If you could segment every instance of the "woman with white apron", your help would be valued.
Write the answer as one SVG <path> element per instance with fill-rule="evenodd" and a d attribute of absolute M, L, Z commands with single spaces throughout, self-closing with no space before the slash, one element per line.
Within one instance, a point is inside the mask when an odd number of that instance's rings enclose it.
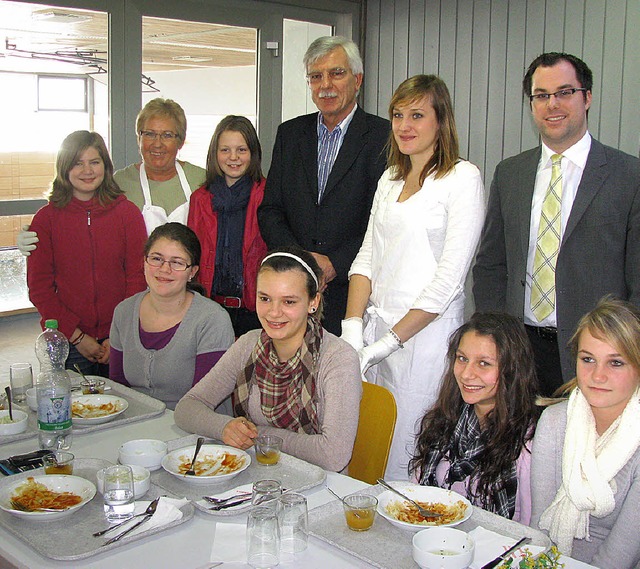
<path fill-rule="evenodd" d="M 368 380 L 387 387 L 394 395 L 398 409 L 398 416 L 385 477 L 394 480 L 408 480 L 408 464 L 412 454 L 418 421 L 436 399 L 444 370 L 448 336 L 464 322 L 464 284 L 478 241 L 484 217 L 484 191 L 479 169 L 459 158 L 457 136 L 450 95 L 444 82 L 436 76 L 418 75 L 399 85 L 390 103 L 389 112 L 392 123 L 387 169 L 379 181 L 365 238 L 351 269 L 348 302 L 342 337 L 358 350 L 362 370 Z"/>

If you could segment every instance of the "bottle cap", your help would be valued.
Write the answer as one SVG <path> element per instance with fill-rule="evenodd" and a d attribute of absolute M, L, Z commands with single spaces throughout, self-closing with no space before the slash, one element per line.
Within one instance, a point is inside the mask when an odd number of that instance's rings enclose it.
<path fill-rule="evenodd" d="M 48 328 L 54 329 L 58 329 L 58 321 L 55 319 L 49 319 L 45 321 L 45 327 Z"/>

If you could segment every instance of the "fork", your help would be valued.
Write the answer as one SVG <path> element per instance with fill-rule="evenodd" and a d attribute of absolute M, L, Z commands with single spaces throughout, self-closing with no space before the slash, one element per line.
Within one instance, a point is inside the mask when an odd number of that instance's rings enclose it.
<path fill-rule="evenodd" d="M 128 523 L 131 519 L 142 516 L 148 515 L 152 515 L 155 513 L 160 497 L 158 497 L 151 502 L 148 506 L 145 511 L 135 515 L 128 519 L 118 524 L 112 526 L 104 530 L 99 531 L 92 534 L 95 538 L 103 535 Z"/>
<path fill-rule="evenodd" d="M 185 473 L 185 475 L 189 475 L 194 476 L 196 475 L 194 468 L 196 459 L 204 442 L 204 438 L 200 436 L 197 440 L 193 457 L 190 467 Z"/>
<path fill-rule="evenodd" d="M 252 492 L 240 492 L 228 498 L 217 498 L 209 496 L 203 496 L 203 499 L 208 502 L 215 505 L 221 505 L 234 500 L 242 498 L 248 496 L 252 494 Z"/>
<path fill-rule="evenodd" d="M 26 512 L 61 512 L 69 508 L 31 508 L 14 499 L 11 499 L 10 502 L 11 505 L 14 510 Z"/>
<path fill-rule="evenodd" d="M 417 508 L 420 515 L 425 518 L 439 518 L 442 514 L 428 510 L 419 505 L 418 503 L 400 492 L 391 486 L 385 481 L 380 477 L 377 481 L 379 484 L 397 494 L 412 504 Z"/>

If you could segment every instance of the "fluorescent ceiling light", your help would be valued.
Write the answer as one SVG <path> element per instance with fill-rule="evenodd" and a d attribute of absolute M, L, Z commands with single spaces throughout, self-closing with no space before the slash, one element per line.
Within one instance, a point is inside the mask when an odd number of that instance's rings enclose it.
<path fill-rule="evenodd" d="M 44 11 L 32 12 L 32 19 L 43 22 L 51 23 L 68 24 L 78 23 L 90 21 L 92 20 L 92 16 L 88 15 L 82 15 L 56 10 L 48 10 Z"/>

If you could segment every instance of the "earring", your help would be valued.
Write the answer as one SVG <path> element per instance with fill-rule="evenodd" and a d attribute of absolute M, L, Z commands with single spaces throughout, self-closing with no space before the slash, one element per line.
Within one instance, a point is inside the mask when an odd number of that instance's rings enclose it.
<path fill-rule="evenodd" d="M 315 313 L 317 309 L 316 307 L 312 307 L 310 311 L 311 313 Z"/>

